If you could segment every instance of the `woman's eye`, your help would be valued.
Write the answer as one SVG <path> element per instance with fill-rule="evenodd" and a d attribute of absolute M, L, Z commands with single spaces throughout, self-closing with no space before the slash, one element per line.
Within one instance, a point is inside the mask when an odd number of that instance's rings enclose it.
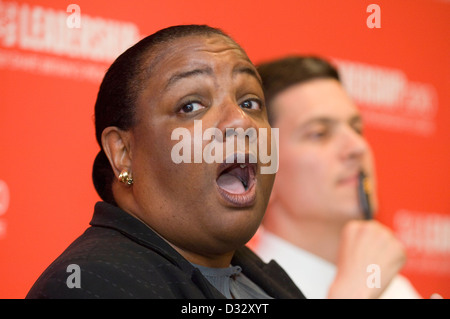
<path fill-rule="evenodd" d="M 194 112 L 204 107 L 201 103 L 197 102 L 191 102 L 184 104 L 181 108 L 179 112 L 182 113 L 187 113 Z"/>
<path fill-rule="evenodd" d="M 261 109 L 261 102 L 257 100 L 246 100 L 240 104 L 240 107 L 246 109 Z"/>

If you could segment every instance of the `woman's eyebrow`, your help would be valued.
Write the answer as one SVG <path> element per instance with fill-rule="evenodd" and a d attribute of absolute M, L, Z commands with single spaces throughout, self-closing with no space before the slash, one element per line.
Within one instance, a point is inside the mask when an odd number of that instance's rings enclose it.
<path fill-rule="evenodd" d="M 238 74 L 242 74 L 242 73 L 250 75 L 254 77 L 258 80 L 259 84 L 262 85 L 262 81 L 259 75 L 256 70 L 248 66 L 240 66 L 242 67 L 237 67 L 233 69 L 233 76 L 234 76 Z"/>
<path fill-rule="evenodd" d="M 178 72 L 172 75 L 167 82 L 165 89 L 166 90 L 180 80 L 194 76 L 203 75 L 213 76 L 214 71 L 211 67 L 207 66 L 203 67 L 197 68 L 191 70 Z M 262 86 L 262 81 L 259 76 L 256 70 L 250 67 L 246 66 L 241 66 L 233 69 L 232 74 L 234 76 L 238 74 L 247 74 L 253 76 Z"/>
<path fill-rule="evenodd" d="M 207 75 L 211 76 L 213 75 L 213 71 L 211 67 L 201 67 L 203 68 L 198 68 L 191 70 L 186 71 L 178 72 L 172 75 L 169 79 L 165 87 L 165 89 L 167 89 L 178 81 L 182 79 L 188 78 L 194 76 L 203 75 Z"/>

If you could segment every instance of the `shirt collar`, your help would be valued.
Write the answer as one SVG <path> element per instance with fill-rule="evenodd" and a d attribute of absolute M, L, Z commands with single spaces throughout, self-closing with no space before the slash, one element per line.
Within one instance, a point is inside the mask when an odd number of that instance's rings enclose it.
<path fill-rule="evenodd" d="M 322 299 L 327 298 L 329 288 L 334 279 L 336 272 L 336 266 L 329 262 L 287 241 L 264 229 L 261 229 L 260 235 L 257 246 L 255 248 L 256 253 L 265 261 L 274 260 L 283 267 L 291 278 L 301 290 L 307 298 L 316 299 Z"/>

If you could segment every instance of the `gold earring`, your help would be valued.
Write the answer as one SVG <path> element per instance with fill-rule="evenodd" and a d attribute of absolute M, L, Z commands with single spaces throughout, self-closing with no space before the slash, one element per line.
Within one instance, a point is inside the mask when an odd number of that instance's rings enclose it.
<path fill-rule="evenodd" d="M 118 179 L 123 183 L 129 185 L 133 184 L 133 180 L 131 174 L 125 169 L 123 169 L 119 175 Z"/>

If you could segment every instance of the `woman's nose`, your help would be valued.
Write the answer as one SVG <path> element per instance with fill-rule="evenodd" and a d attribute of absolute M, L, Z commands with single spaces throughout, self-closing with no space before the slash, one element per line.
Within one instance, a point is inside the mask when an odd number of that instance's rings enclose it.
<path fill-rule="evenodd" d="M 236 133 L 241 131 L 245 132 L 249 132 L 252 128 L 256 129 L 256 125 L 250 115 L 235 102 L 229 101 L 220 108 L 218 108 L 217 112 L 220 113 L 218 118 L 220 119 L 217 124 L 217 128 L 221 131 L 225 140 L 230 137 L 236 135 Z"/>
<path fill-rule="evenodd" d="M 215 109 L 213 115 L 216 119 L 215 127 L 221 132 L 222 141 L 221 141 L 225 157 L 230 156 L 235 153 L 242 154 L 250 153 L 256 156 L 258 138 L 257 125 L 249 113 L 248 113 L 235 102 L 230 99 L 228 102 L 222 104 Z M 244 158 L 238 158 L 238 161 L 244 161 Z"/>

